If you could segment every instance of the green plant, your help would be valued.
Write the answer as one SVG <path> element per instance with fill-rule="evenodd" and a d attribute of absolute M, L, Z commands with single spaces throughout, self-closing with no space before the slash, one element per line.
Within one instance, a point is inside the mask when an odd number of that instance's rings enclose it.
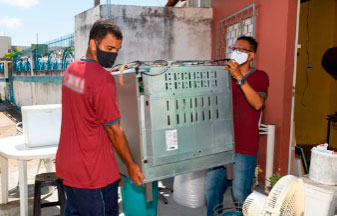
<path fill-rule="evenodd" d="M 4 58 L 8 59 L 12 59 L 15 54 L 21 52 L 17 47 L 15 47 L 15 51 L 13 50 L 12 50 L 3 56 Z"/>
<path fill-rule="evenodd" d="M 274 173 L 269 179 L 269 180 L 271 183 L 272 188 L 277 182 L 278 180 L 282 178 L 282 175 L 280 173 L 280 168 L 279 168 L 277 173 Z"/>

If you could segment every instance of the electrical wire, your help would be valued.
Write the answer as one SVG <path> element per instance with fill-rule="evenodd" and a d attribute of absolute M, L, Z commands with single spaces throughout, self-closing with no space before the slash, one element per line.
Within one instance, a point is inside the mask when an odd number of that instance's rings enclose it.
<path fill-rule="evenodd" d="M 148 76 L 156 76 L 161 75 L 167 72 L 171 67 L 170 66 L 166 66 L 168 67 L 159 73 L 155 74 L 145 73 L 147 72 L 141 72 L 141 74 Z"/>
<path fill-rule="evenodd" d="M 308 67 L 310 64 L 310 55 L 308 45 L 309 47 L 310 37 L 310 28 L 309 21 L 310 5 L 310 1 L 308 1 L 307 12 L 306 22 L 307 30 L 306 50 L 307 56 L 307 63 L 306 76 L 306 84 L 302 94 L 301 101 L 301 105 L 305 107 L 307 106 L 303 103 L 305 93 L 307 90 L 309 82 L 309 77 L 308 73 L 309 69 Z"/>
<path fill-rule="evenodd" d="M 164 60 L 161 60 L 153 61 L 158 63 L 161 62 L 166 62 L 167 64 L 166 69 L 165 69 L 161 72 L 157 74 L 153 74 L 142 72 L 140 72 L 144 75 L 151 76 L 156 76 L 161 75 L 167 72 L 171 67 L 172 66 L 185 66 L 202 65 L 211 65 L 216 63 L 216 65 L 220 65 L 221 64 L 223 65 L 224 62 L 229 61 L 229 59 L 218 59 L 214 60 L 203 60 L 197 61 L 199 60 L 193 61 L 178 61 L 168 62 Z M 162 64 L 161 66 L 163 66 Z"/>
<path fill-rule="evenodd" d="M 217 66 L 224 65 L 224 62 L 229 61 L 229 59 L 216 59 L 214 60 L 202 60 L 172 61 L 161 60 L 149 61 L 134 61 L 129 63 L 123 64 L 119 64 L 114 66 L 112 71 L 118 71 L 124 65 L 125 70 L 126 69 L 130 69 L 134 68 L 136 73 L 141 73 L 142 75 L 151 76 L 158 76 L 163 74 L 167 72 L 173 66 L 193 66 L 200 65 L 213 66 Z M 152 74 L 148 72 L 145 72 L 140 70 L 142 66 L 149 67 L 167 67 L 160 72 L 156 74 Z"/>

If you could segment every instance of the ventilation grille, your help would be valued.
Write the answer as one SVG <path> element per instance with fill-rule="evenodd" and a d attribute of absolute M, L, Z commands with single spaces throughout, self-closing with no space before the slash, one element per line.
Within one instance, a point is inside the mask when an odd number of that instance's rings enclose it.
<path fill-rule="evenodd" d="M 219 96 L 213 96 L 209 96 L 191 97 L 182 98 L 178 98 L 174 100 L 167 100 L 166 103 L 166 110 L 168 114 L 167 117 L 167 125 L 178 125 L 185 124 L 198 123 L 208 121 L 212 121 L 220 118 L 219 100 Z M 170 115 L 170 113 L 175 113 L 175 115 Z"/>
<path fill-rule="evenodd" d="M 218 86 L 217 77 L 217 71 L 205 71 L 201 72 L 169 72 L 165 73 L 165 89 L 169 91 L 176 90 L 190 89 L 211 88 L 216 87 Z"/>
<path fill-rule="evenodd" d="M 146 98 L 145 105 L 151 117 L 156 116 L 156 118 L 151 118 L 151 127 L 158 129 L 169 128 L 173 128 L 174 126 L 187 127 L 194 125 L 207 123 L 211 126 L 213 121 L 224 120 L 228 120 L 232 119 L 231 104 L 231 95 L 230 76 L 228 71 L 224 71 L 223 66 L 173 66 L 168 69 L 161 67 L 155 67 L 151 68 L 150 72 L 153 76 L 143 76 L 144 90 L 144 94 Z"/>

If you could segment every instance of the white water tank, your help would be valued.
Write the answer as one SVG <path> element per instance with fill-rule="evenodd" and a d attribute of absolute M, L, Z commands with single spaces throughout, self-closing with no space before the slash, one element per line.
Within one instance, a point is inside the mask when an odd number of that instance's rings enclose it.
<path fill-rule="evenodd" d="M 23 128 L 23 133 L 26 147 L 35 147 L 51 145 L 56 145 L 59 143 L 61 124 L 61 104 L 53 104 L 49 105 L 43 105 L 25 106 L 21 107 Z"/>
<path fill-rule="evenodd" d="M 319 147 L 314 147 L 311 151 L 311 156 L 309 174 L 309 178 L 314 181 L 324 184 L 329 185 L 337 185 L 337 167 L 336 169 L 337 161 L 337 155 L 332 153 L 331 151 L 326 150 Z"/>

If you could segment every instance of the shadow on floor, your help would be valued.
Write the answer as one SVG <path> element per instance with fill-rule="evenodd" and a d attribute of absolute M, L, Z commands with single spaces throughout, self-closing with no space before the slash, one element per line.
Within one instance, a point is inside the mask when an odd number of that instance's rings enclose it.
<path fill-rule="evenodd" d="M 16 123 L 21 122 L 22 120 L 22 116 L 20 111 L 16 109 L 13 105 L 7 102 L 2 102 L 4 103 L 0 103 L 0 112 L 4 112 L 4 114 L 10 118 L 10 119 Z"/>
<path fill-rule="evenodd" d="M 19 200 L 20 196 L 19 185 L 17 185 L 17 186 L 13 188 L 8 191 L 8 197 L 11 198 L 18 198 Z M 50 191 L 48 187 L 42 187 L 41 190 L 41 195 L 43 196 L 47 195 L 47 196 L 42 198 L 46 199 L 52 194 L 49 192 L 54 192 L 55 188 L 54 187 L 50 187 Z M 30 198 L 34 198 L 34 184 L 29 184 L 28 187 L 28 197 Z"/>

